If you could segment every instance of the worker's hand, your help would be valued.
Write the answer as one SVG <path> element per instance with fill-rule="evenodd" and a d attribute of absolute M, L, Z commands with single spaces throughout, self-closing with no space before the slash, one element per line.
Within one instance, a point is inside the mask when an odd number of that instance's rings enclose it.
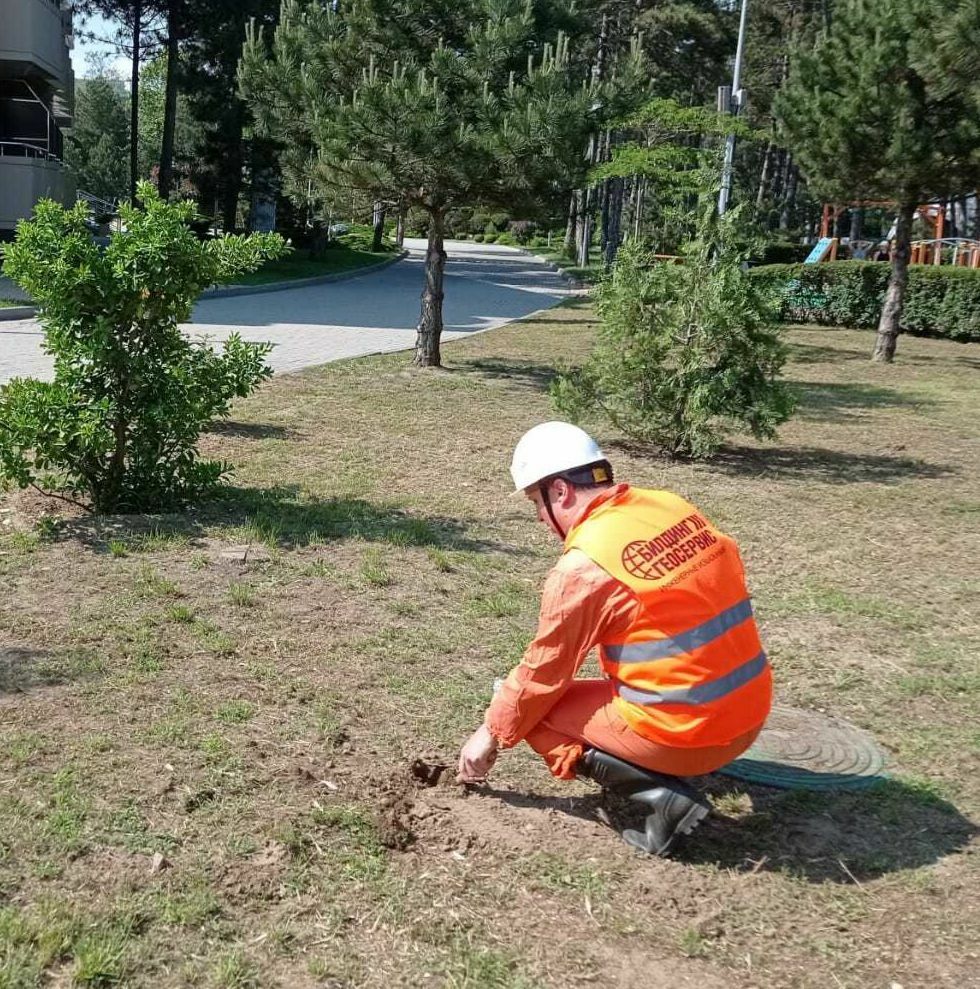
<path fill-rule="evenodd" d="M 474 783 L 483 782 L 496 760 L 498 748 L 497 742 L 485 725 L 481 725 L 471 736 L 462 748 L 459 759 L 457 781 L 461 783 Z"/>

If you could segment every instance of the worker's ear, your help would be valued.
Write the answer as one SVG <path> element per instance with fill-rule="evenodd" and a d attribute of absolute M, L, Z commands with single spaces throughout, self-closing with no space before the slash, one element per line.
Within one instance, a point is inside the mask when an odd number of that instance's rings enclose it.
<path fill-rule="evenodd" d="M 569 507 L 575 496 L 575 489 L 573 485 L 562 477 L 555 480 L 555 487 L 554 492 L 555 500 L 561 507 L 565 508 Z"/>

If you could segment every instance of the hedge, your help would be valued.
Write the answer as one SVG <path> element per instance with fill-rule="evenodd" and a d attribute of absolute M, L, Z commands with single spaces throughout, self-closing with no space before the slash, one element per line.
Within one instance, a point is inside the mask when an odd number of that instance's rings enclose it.
<path fill-rule="evenodd" d="M 770 292 L 781 319 L 788 322 L 813 323 L 859 328 L 876 328 L 891 269 L 889 263 L 840 261 L 805 265 L 793 264 L 759 266 L 750 270 L 751 277 L 762 282 Z M 961 341 L 980 341 L 980 271 L 958 267 L 913 265 L 909 269 L 909 279 L 901 325 L 902 331 L 914 335 L 940 337 Z"/>

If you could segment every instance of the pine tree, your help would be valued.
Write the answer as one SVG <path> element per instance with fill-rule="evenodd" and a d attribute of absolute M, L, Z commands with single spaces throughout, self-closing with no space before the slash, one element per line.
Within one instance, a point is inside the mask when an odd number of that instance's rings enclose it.
<path fill-rule="evenodd" d="M 140 176 L 147 179 L 155 176 L 158 180 L 163 167 L 161 158 L 167 111 L 166 103 L 168 70 L 166 53 L 162 53 L 142 67 L 140 74 L 139 105 L 139 151 L 138 164 Z M 188 176 L 191 169 L 195 148 L 201 144 L 204 126 L 190 114 L 185 94 L 178 94 L 174 123 L 175 128 L 172 145 L 172 178 L 182 179 Z"/>
<path fill-rule="evenodd" d="M 140 176 L 139 167 L 139 113 L 140 109 L 139 88 L 141 65 L 159 51 L 159 41 L 156 30 L 160 23 L 160 7 L 156 0 L 75 0 L 71 8 L 81 16 L 83 26 L 86 17 L 95 13 L 103 14 L 119 26 L 111 39 L 100 38 L 96 40 L 108 41 L 129 57 L 131 63 L 130 86 L 130 121 L 129 130 L 130 198 L 135 199 L 137 182 Z"/>
<path fill-rule="evenodd" d="M 787 350 L 773 326 L 771 307 L 743 268 L 748 252 L 740 237 L 742 206 L 718 218 L 714 191 L 701 199 L 696 236 L 681 247 L 683 264 L 658 263 L 638 241 L 626 243 L 608 277 L 597 288 L 597 311 L 600 323 L 595 349 L 583 367 L 556 380 L 551 393 L 559 412 L 573 419 L 596 413 L 634 440 L 655 444 L 673 456 L 709 457 L 732 431 L 747 431 L 759 439 L 771 438 L 793 410 L 794 398 L 780 377 Z"/>
<path fill-rule="evenodd" d="M 743 84 L 748 94 L 748 107 L 742 118 L 759 132 L 755 140 L 741 142 L 741 152 L 736 160 L 736 185 L 742 188 L 741 201 L 755 201 L 758 221 L 768 229 L 778 227 L 783 230 L 796 226 L 803 207 L 812 212 L 808 220 L 817 212 L 807 195 L 806 184 L 789 150 L 781 144 L 773 112 L 773 104 L 789 73 L 791 50 L 802 45 L 811 45 L 825 21 L 829 0 L 750 0 L 748 21 L 749 31 L 743 70 Z"/>
<path fill-rule="evenodd" d="M 897 216 L 893 265 L 872 359 L 890 363 L 895 352 L 905 294 L 913 217 L 917 206 L 925 201 L 962 195 L 980 185 L 980 116 L 977 112 L 977 75 L 952 71 L 950 67 L 975 58 L 971 41 L 980 31 L 980 6 L 972 0 L 837 0 L 830 25 L 811 47 L 801 47 L 792 56 L 789 78 L 777 100 L 777 113 L 789 144 L 812 185 L 822 195 L 835 201 L 886 200 L 896 203 Z"/>
<path fill-rule="evenodd" d="M 259 24 L 274 26 L 280 7 L 280 0 L 196 0 L 186 8 L 187 36 L 182 47 L 184 109 L 199 126 L 192 129 L 195 140 L 190 165 L 190 178 L 199 192 L 203 210 L 215 205 L 215 213 L 221 217 L 223 230 L 229 231 L 235 228 L 245 172 L 262 168 L 261 151 L 249 131 L 250 122 L 245 105 L 239 95 L 236 74 L 247 25 L 252 18 Z"/>
<path fill-rule="evenodd" d="M 71 134 L 66 144 L 66 160 L 75 173 L 79 188 L 103 199 L 113 201 L 127 196 L 129 185 L 127 162 L 120 152 L 129 144 L 128 124 L 129 98 L 120 80 L 101 73 L 93 78 L 81 79 L 76 83 L 75 114 Z"/>
<path fill-rule="evenodd" d="M 282 166 L 295 199 L 308 187 L 349 190 L 421 210 L 428 216 L 428 243 L 415 360 L 420 366 L 439 365 L 442 321 L 445 217 L 450 209 L 464 205 L 519 206 L 578 186 L 585 166 L 581 156 L 594 113 L 602 106 L 598 86 L 571 80 L 569 40 L 562 32 L 546 33 L 558 18 L 521 0 L 464 0 L 451 4 L 430 0 L 368 0 L 339 8 L 287 0 L 270 47 L 259 30 L 249 32 L 240 69 L 241 86 L 262 132 L 283 142 Z"/>

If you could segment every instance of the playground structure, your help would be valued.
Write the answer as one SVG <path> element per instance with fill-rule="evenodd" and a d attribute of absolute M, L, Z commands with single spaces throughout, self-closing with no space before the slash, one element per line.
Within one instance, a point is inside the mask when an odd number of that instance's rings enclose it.
<path fill-rule="evenodd" d="M 951 264 L 955 266 L 980 269 L 980 241 L 971 238 L 945 237 L 946 208 L 944 204 L 927 203 L 918 206 L 915 217 L 931 228 L 933 237 L 913 240 L 911 246 L 910 263 L 914 265 L 932 265 Z M 817 261 L 836 261 L 841 238 L 830 235 L 831 231 L 842 213 L 849 208 L 862 207 L 892 208 L 896 204 L 886 201 L 855 201 L 843 204 L 824 204 L 821 222 L 820 240 L 811 257 Z M 853 248 L 859 244 L 865 249 L 872 248 L 875 242 L 859 241 L 849 246 Z"/>

